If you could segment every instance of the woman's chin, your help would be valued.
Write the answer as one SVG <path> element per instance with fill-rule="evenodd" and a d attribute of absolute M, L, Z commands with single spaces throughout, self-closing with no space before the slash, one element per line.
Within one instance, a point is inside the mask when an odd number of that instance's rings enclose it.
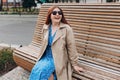
<path fill-rule="evenodd" d="M 60 23 L 60 21 L 54 21 L 54 23 Z"/>
<path fill-rule="evenodd" d="M 59 23 L 60 22 L 59 18 L 58 20 L 54 20 L 55 23 Z"/>

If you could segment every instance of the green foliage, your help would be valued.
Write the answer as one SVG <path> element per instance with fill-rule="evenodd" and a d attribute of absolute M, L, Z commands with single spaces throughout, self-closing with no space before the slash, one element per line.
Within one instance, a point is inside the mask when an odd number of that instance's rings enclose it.
<path fill-rule="evenodd" d="M 22 6 L 24 7 L 22 8 L 27 8 L 36 7 L 36 5 L 35 0 L 23 0 Z"/>
<path fill-rule="evenodd" d="M 38 16 L 39 12 L 40 9 L 36 8 L 31 8 L 31 10 L 30 12 L 28 8 L 18 7 L 14 8 L 16 7 L 12 7 L 8 9 L 10 10 L 8 11 L 7 12 L 6 8 L 3 8 L 4 11 L 0 12 L 1 15 L 7 14 L 10 15 L 18 14 L 18 15 L 22 14 L 20 15 L 32 15 L 37 14 Z"/>
<path fill-rule="evenodd" d="M 113 2 L 113 0 L 105 0 L 108 2 Z"/>
<path fill-rule="evenodd" d="M 11 48 L 5 48 L 1 50 L 0 51 L 0 71 L 6 70 L 7 69 L 11 66 L 16 65 L 13 59 L 13 53 L 12 55 L 13 51 Z"/>
<path fill-rule="evenodd" d="M 37 5 L 35 2 L 35 0 L 23 0 L 22 7 L 26 9 L 28 8 L 31 13 L 31 8 L 34 7 L 38 6 Z"/>

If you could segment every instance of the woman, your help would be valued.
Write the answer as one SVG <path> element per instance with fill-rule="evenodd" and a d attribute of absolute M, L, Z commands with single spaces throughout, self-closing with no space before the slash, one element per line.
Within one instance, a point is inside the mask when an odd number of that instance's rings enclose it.
<path fill-rule="evenodd" d="M 76 49 L 74 37 L 72 29 L 67 22 L 64 16 L 62 9 L 56 6 L 53 6 L 49 8 L 47 18 L 44 26 L 43 27 L 42 33 L 44 34 L 42 36 L 43 40 L 42 45 L 40 53 L 38 60 L 38 61 L 33 68 L 29 79 L 32 80 L 72 80 L 72 68 L 73 68 L 78 72 L 82 71 L 84 70 L 76 65 L 78 65 L 77 63 L 78 57 Z"/>

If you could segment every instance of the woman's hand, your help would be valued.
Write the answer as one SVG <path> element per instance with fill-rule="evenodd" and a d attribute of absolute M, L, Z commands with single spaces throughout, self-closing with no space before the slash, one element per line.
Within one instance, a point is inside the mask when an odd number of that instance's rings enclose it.
<path fill-rule="evenodd" d="M 73 67 L 75 70 L 76 71 L 79 73 L 84 71 L 84 69 L 78 66 L 73 66 Z"/>

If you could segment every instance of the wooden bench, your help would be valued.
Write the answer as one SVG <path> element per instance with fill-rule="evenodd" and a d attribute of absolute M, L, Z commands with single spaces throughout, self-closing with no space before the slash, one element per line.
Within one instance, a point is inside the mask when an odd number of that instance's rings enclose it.
<path fill-rule="evenodd" d="M 57 5 L 61 7 L 63 10 L 66 18 L 73 29 L 75 36 L 77 49 L 79 54 L 79 65 L 85 68 L 86 71 L 83 73 L 77 74 L 79 73 L 74 72 L 72 76 L 78 80 L 120 80 L 120 3 L 99 4 L 78 4 L 72 3 L 74 4 L 43 4 L 41 7 L 40 12 L 38 16 L 38 20 L 36 26 L 33 39 L 31 43 L 27 46 L 22 47 L 15 50 L 14 49 L 14 54 L 13 56 L 16 63 L 26 69 L 30 71 L 35 63 L 39 54 L 40 49 L 41 45 L 41 31 L 43 24 L 44 24 L 48 8 L 53 5 Z"/>

